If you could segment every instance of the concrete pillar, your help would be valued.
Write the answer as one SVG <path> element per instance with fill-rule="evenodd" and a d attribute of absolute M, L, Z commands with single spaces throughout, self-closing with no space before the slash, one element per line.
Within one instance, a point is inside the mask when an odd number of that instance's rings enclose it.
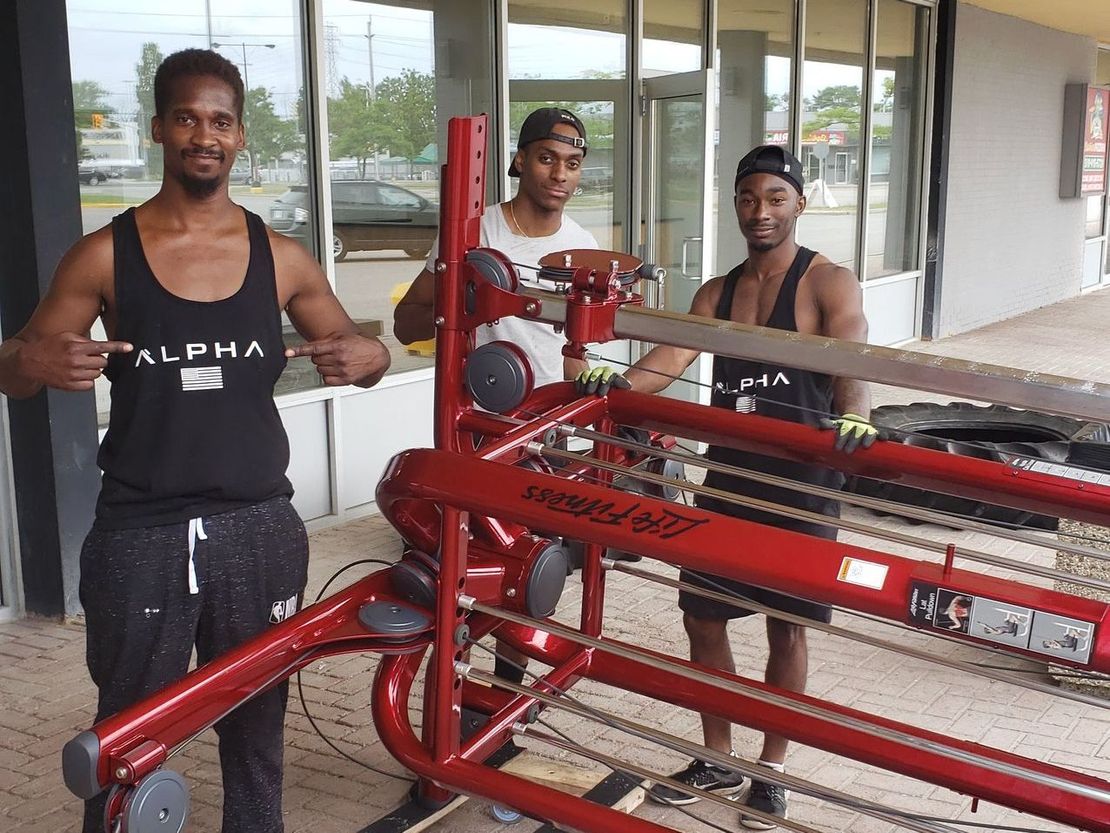
<path fill-rule="evenodd" d="M 733 180 L 738 160 L 756 145 L 763 143 L 766 129 L 765 76 L 765 60 L 767 52 L 767 33 L 755 31 L 720 31 L 718 39 L 720 54 L 720 80 L 718 162 L 718 193 L 715 273 L 724 274 L 747 257 L 746 245 L 738 229 L 733 196 Z"/>
<path fill-rule="evenodd" d="M 0 108 L 8 128 L 0 134 L 0 156 L 7 161 L 0 182 L 0 208 L 6 220 L 0 225 L 0 325 L 5 338 L 20 330 L 43 295 L 64 252 L 82 235 L 65 0 L 16 0 L 0 5 Z M 26 401 L 8 401 L 24 602 L 28 612 L 54 616 L 79 612 L 77 585 L 80 545 L 91 524 L 101 474 L 96 464 L 97 431 L 94 393 L 43 392 Z"/>

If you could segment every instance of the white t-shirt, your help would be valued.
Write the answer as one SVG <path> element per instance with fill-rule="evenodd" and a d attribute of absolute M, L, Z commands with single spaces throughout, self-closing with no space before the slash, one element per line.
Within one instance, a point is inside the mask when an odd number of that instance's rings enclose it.
<path fill-rule="evenodd" d="M 500 205 L 486 206 L 480 225 L 480 245 L 500 251 L 518 265 L 522 285 L 551 291 L 556 287 L 555 283 L 537 278 L 538 267 L 530 270 L 525 266 L 536 266 L 540 258 L 553 252 L 571 249 L 599 249 L 595 238 L 567 215 L 563 215 L 561 227 L 555 234 L 543 237 L 526 237 L 514 234 L 506 222 Z M 536 387 L 564 380 L 562 348 L 566 342 L 564 335 L 555 333 L 552 325 L 516 317 L 508 317 L 491 326 L 482 326 L 477 330 L 476 341 L 479 346 L 495 340 L 510 341 L 522 348 L 532 363 Z M 425 267 L 434 274 L 438 247 L 438 237 Z"/>

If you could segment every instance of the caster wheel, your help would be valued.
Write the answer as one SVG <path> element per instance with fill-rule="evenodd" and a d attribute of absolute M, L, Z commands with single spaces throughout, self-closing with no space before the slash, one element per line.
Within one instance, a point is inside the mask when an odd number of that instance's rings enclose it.
<path fill-rule="evenodd" d="M 497 804 L 490 805 L 491 814 L 495 819 L 504 824 L 514 824 L 520 821 L 523 817 L 522 813 L 508 807 Z"/>

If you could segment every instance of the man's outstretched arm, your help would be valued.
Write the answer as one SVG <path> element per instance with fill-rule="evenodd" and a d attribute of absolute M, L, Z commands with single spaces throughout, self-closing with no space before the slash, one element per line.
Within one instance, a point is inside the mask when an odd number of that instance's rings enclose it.
<path fill-rule="evenodd" d="M 68 391 L 90 390 L 106 366 L 108 354 L 130 352 L 132 345 L 119 341 L 92 341 L 87 334 L 105 305 L 105 288 L 112 282 L 113 264 L 111 228 L 107 227 L 82 239 L 67 252 L 58 267 L 49 289 L 27 323 L 20 331 L 0 345 L 0 391 L 12 398 L 28 398 L 45 386 Z"/>

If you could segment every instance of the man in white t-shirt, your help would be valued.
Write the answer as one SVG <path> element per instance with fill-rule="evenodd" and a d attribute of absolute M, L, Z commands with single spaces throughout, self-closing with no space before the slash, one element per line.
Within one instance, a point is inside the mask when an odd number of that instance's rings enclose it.
<path fill-rule="evenodd" d="M 577 189 L 587 148 L 585 127 L 577 116 L 563 108 L 542 108 L 530 113 L 521 126 L 516 154 L 510 164 L 508 175 L 520 179 L 518 192 L 512 200 L 485 209 L 480 226 L 480 245 L 501 251 L 518 266 L 522 284 L 548 290 L 555 289 L 554 283 L 539 280 L 534 267 L 542 256 L 566 249 L 599 248 L 595 238 L 564 213 L 564 206 Z M 571 379 L 590 367 L 585 361 L 562 356 L 565 337 L 548 324 L 510 316 L 476 331 L 477 346 L 500 339 L 520 345 L 532 364 L 535 387 Z M 394 310 L 394 334 L 404 344 L 434 337 L 434 267 L 439 248 L 437 239 L 425 266 Z M 521 682 L 526 657 L 500 641 L 494 674 L 503 679 Z"/>
<path fill-rule="evenodd" d="M 552 290 L 555 284 L 538 280 L 534 266 L 545 254 L 570 249 L 599 248 L 595 238 L 564 213 L 564 206 L 577 189 L 587 145 L 585 128 L 576 115 L 562 108 L 542 108 L 532 112 L 521 126 L 517 151 L 509 167 L 509 176 L 521 179 L 517 195 L 510 201 L 486 208 L 480 227 L 480 245 L 501 251 L 518 265 L 522 284 Z M 588 366 L 584 361 L 566 358 L 560 353 L 566 339 L 549 324 L 511 317 L 477 330 L 477 345 L 496 340 L 511 341 L 523 349 L 532 363 L 536 386 L 572 379 Z M 394 334 L 404 344 L 435 337 L 433 305 L 434 269 L 438 246 L 438 239 L 426 264 L 395 309 Z"/>

